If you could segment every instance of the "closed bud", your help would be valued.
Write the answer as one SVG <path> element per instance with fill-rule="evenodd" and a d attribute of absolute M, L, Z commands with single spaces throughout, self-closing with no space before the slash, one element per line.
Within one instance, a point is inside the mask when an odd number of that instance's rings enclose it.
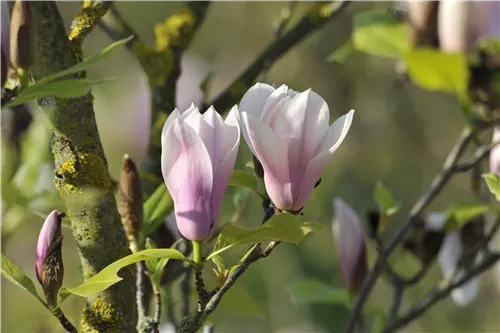
<path fill-rule="evenodd" d="M 342 199 L 338 198 L 334 200 L 335 215 L 333 221 L 333 232 L 338 251 L 342 277 L 345 285 L 349 292 L 354 294 L 359 291 L 368 272 L 368 266 L 366 256 L 366 251 L 365 242 L 361 225 L 361 221 L 355 211 L 346 203 Z"/>
<path fill-rule="evenodd" d="M 436 258 L 439 252 L 445 235 L 441 230 L 445 222 L 445 214 L 440 212 L 435 212 L 427 215 L 425 219 L 419 219 L 403 242 L 403 247 L 410 252 L 416 257 L 420 259 L 423 265 L 428 265 Z"/>
<path fill-rule="evenodd" d="M 127 235 L 130 236 L 135 236 L 140 232 L 143 222 L 143 206 L 141 182 L 138 170 L 133 160 L 127 155 L 125 155 L 121 172 L 118 194 L 118 203 L 119 213 Z"/>
<path fill-rule="evenodd" d="M 493 147 L 490 153 L 490 172 L 492 173 L 500 176 L 500 144 L 498 144 L 494 147 Z M 500 142 L 500 126 L 496 126 L 494 129 L 492 139 L 492 143 L 494 144 Z"/>
<path fill-rule="evenodd" d="M 18 1 L 15 2 L 13 9 L 10 30 L 10 50 L 11 62 L 15 68 L 25 69 L 26 70 L 30 68 L 34 61 L 35 53 L 35 30 L 34 19 L 30 9 L 30 5 L 28 1 Z"/>
<path fill-rule="evenodd" d="M 62 241 L 61 224 L 62 216 L 55 210 L 48 215 L 40 232 L 37 245 L 36 260 L 36 275 L 39 282 L 43 288 L 47 303 L 51 307 L 57 306 L 57 295 L 63 281 L 64 271 L 62 256 Z"/>

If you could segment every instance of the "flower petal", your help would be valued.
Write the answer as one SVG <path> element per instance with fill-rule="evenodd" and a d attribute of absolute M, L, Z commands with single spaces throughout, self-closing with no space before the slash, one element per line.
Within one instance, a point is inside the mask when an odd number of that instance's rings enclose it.
<path fill-rule="evenodd" d="M 43 264 L 49 252 L 50 246 L 54 241 L 57 233 L 60 232 L 61 218 L 57 210 L 53 210 L 47 217 L 40 231 L 38 240 L 37 244 L 36 255 L 36 274 L 39 281 L 41 284 L 40 275 L 42 271 Z"/>
<path fill-rule="evenodd" d="M 174 120 L 181 117 L 181 114 L 177 108 L 168 116 L 168 117 L 163 126 L 161 136 L 163 141 L 163 137 L 166 135 L 167 131 L 172 123 L 174 122 Z"/>
<path fill-rule="evenodd" d="M 275 90 L 272 86 L 262 83 L 257 83 L 253 86 L 245 93 L 240 102 L 239 108 L 242 112 L 246 112 L 250 114 L 255 118 L 260 119 L 264 109 L 267 100 Z"/>
<path fill-rule="evenodd" d="M 498 144 L 491 150 L 490 155 L 490 172 L 500 176 L 500 144 Z M 494 144 L 500 142 L 500 127 L 496 126 L 493 131 L 492 144 Z"/>
<path fill-rule="evenodd" d="M 281 140 L 267 124 L 257 119 L 246 112 L 242 112 L 240 115 L 241 126 L 246 142 L 262 165 L 264 169 L 264 179 L 268 194 L 275 205 L 281 209 L 291 209 L 292 203 L 288 166 L 284 146 Z"/>
<path fill-rule="evenodd" d="M 365 250 L 365 244 L 363 231 L 360 219 L 356 212 L 343 200 L 337 197 L 334 201 L 335 216 L 332 222 L 333 226 L 332 228 L 339 255 L 339 260 L 343 279 L 350 290 L 356 280 L 357 265 L 361 263 L 360 260 Z"/>
<path fill-rule="evenodd" d="M 209 155 L 202 140 L 190 126 L 177 118 L 169 128 L 162 140 L 162 171 L 165 182 L 174 202 L 177 225 L 183 236 L 191 240 L 203 240 L 209 238 L 215 227 L 215 222 L 211 205 L 211 196 L 213 181 L 212 167 Z"/>
<path fill-rule="evenodd" d="M 288 97 L 288 88 L 286 85 L 282 85 L 273 92 L 266 101 L 264 106 L 263 109 L 260 119 L 261 120 L 269 124 L 267 120 L 269 116 L 270 112 L 274 110 L 276 105 L 280 102 L 283 98 Z"/>
<path fill-rule="evenodd" d="M 317 150 L 320 153 L 310 160 L 305 170 L 304 177 L 300 191 L 300 195 L 294 204 L 294 209 L 298 209 L 302 208 L 312 192 L 316 183 L 319 179 L 322 173 L 332 158 L 334 153 L 346 136 L 351 125 L 354 113 L 352 109 L 349 113 L 339 118 L 333 123 L 321 142 Z"/>

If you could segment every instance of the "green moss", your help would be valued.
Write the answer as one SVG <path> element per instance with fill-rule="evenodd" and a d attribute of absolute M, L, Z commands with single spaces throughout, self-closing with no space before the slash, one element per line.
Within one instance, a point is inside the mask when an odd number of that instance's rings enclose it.
<path fill-rule="evenodd" d="M 103 333 L 101 332 L 114 333 L 118 333 L 124 321 L 123 315 L 116 311 L 112 304 L 107 303 L 98 299 L 93 303 L 86 306 L 81 319 L 81 328 L 82 332 Z"/>

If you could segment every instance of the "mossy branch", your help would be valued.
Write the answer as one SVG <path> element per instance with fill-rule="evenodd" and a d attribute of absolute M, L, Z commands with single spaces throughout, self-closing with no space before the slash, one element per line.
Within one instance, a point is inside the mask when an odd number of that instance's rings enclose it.
<path fill-rule="evenodd" d="M 55 184 L 67 206 L 67 212 L 79 250 L 82 266 L 84 279 L 91 277 L 109 264 L 130 253 L 123 228 L 119 218 L 112 186 L 93 111 L 93 98 L 90 93 L 80 98 L 69 99 L 53 98 L 40 98 L 36 101 L 52 123 L 53 140 L 51 144 L 55 162 Z M 104 291 L 87 299 L 81 322 L 81 332 L 135 332 L 137 317 L 135 305 L 135 283 L 133 266 L 121 272 L 123 281 Z M 35 17 L 37 37 L 36 60 L 31 72 L 32 77 L 35 81 L 74 65 L 79 61 L 80 55 L 66 34 L 64 23 L 54 1 L 31 2 Z M 76 35 L 72 41 L 80 40 Z"/>

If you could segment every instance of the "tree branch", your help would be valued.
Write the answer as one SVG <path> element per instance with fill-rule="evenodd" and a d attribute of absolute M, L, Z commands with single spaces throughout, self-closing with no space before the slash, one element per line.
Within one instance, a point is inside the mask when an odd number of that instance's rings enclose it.
<path fill-rule="evenodd" d="M 81 46 L 83 42 L 86 37 L 98 23 L 100 20 L 107 12 L 112 3 L 113 2 L 108 1 L 104 3 L 103 2 L 83 1 L 83 5 L 79 13 L 75 17 L 72 24 L 72 29 L 68 37 L 72 44 L 78 47 L 81 53 Z"/>
<path fill-rule="evenodd" d="M 94 275 L 109 264 L 130 253 L 123 228 L 118 213 L 106 160 L 99 137 L 92 104 L 92 96 L 88 94 L 80 98 L 67 99 L 57 98 L 40 98 L 36 101 L 52 123 L 53 138 L 51 143 L 54 156 L 56 173 L 55 184 L 66 204 L 68 216 L 71 220 L 73 234 L 78 246 L 85 280 Z M 86 332 L 108 332 L 112 331 L 135 332 L 137 317 L 135 303 L 135 289 L 134 270 L 122 270 L 120 274 L 123 280 L 110 288 L 87 299 L 81 322 L 81 331 Z M 78 62 L 79 56 L 66 35 L 64 24 L 54 1 L 31 2 L 35 18 L 37 38 L 36 61 L 31 73 L 35 81 L 72 66 Z"/>
<path fill-rule="evenodd" d="M 384 267 L 390 254 L 403 239 L 405 235 L 417 221 L 423 211 L 440 192 L 450 179 L 455 172 L 455 167 L 461 157 L 476 134 L 478 130 L 466 127 L 462 132 L 454 146 L 450 152 L 444 163 L 441 171 L 433 180 L 429 188 L 419 199 L 412 208 L 405 224 L 401 226 L 389 243 L 381 252 L 373 268 L 364 283 L 357 300 L 347 328 L 347 333 L 353 333 L 357 322 L 360 316 L 364 305 Z"/>
<path fill-rule="evenodd" d="M 271 43 L 251 65 L 222 93 L 213 100 L 201 108 L 205 111 L 209 105 L 215 105 L 220 112 L 231 107 L 239 101 L 258 76 L 264 69 L 277 60 L 311 33 L 318 30 L 330 21 L 336 18 L 346 8 L 350 1 L 338 1 L 333 3 L 327 2 L 316 2 L 312 7 L 295 26 L 280 38 Z"/>
<path fill-rule="evenodd" d="M 394 323 L 383 330 L 383 333 L 388 333 L 393 332 L 411 322 L 425 312 L 436 303 L 448 296 L 454 289 L 459 287 L 466 283 L 473 278 L 492 267 L 496 263 L 500 260 L 500 253 L 489 253 L 482 261 L 467 272 L 463 277 L 443 288 L 436 288 L 428 294 L 428 296 L 399 319 L 394 322 Z"/>

